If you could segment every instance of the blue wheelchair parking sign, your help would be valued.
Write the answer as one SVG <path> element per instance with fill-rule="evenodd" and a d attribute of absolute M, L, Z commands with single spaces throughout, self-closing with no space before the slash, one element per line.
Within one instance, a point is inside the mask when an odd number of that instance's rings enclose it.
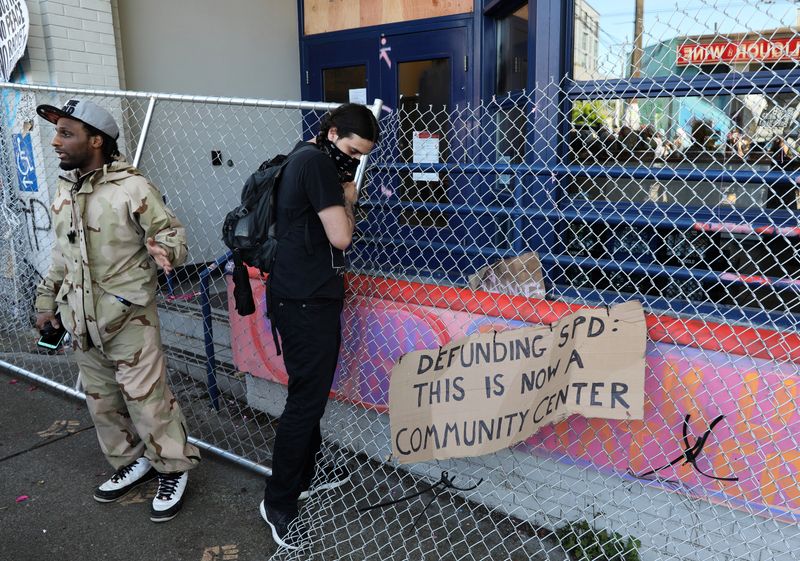
<path fill-rule="evenodd" d="M 29 134 L 13 134 L 13 141 L 18 181 L 18 186 L 20 191 L 33 192 L 38 191 L 38 185 L 35 168 L 31 139 Z"/>

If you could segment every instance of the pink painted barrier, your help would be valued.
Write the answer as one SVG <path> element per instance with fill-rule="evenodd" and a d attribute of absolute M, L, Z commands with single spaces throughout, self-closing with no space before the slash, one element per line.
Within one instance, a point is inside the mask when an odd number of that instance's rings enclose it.
<path fill-rule="evenodd" d="M 647 349 L 645 420 L 639 421 L 612 421 L 575 416 L 541 430 L 520 447 L 537 454 L 546 453 L 562 462 L 589 465 L 601 471 L 647 480 L 647 484 L 705 499 L 756 514 L 792 522 L 800 522 L 800 375 L 797 363 L 791 361 L 799 350 L 793 336 L 744 329 L 726 353 L 712 336 L 716 333 L 728 335 L 735 328 L 694 321 L 693 346 L 674 343 L 686 338 L 686 321 L 676 328 L 675 319 L 648 315 L 649 336 L 652 340 Z M 413 349 L 432 348 L 477 331 L 502 330 L 536 323 L 519 321 L 506 307 L 499 310 L 506 317 L 479 314 L 465 306 L 451 306 L 460 290 L 390 280 L 378 290 L 372 277 L 351 277 L 348 297 L 343 315 L 343 347 L 331 397 L 383 412 L 387 409 L 389 377 L 396 358 Z M 234 358 L 237 368 L 254 376 L 286 384 L 286 375 L 281 357 L 277 356 L 265 313 L 263 284 L 254 278 L 251 282 L 258 312 L 242 319 L 231 307 L 230 314 Z M 779 340 L 781 361 L 759 358 L 772 349 L 762 349 L 758 342 Z M 541 320 L 548 321 L 570 312 L 572 308 L 551 302 Z M 232 284 L 228 278 L 229 302 L 233 305 Z M 437 294 L 428 302 L 418 294 Z M 542 307 L 542 301 L 531 300 L 525 304 Z M 495 295 L 492 306 L 507 296 Z M 759 349 L 750 355 L 741 350 Z"/>

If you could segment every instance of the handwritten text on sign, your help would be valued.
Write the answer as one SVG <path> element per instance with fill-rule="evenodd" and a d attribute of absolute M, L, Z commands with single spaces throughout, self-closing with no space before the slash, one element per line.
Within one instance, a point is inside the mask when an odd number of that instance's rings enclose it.
<path fill-rule="evenodd" d="M 27 44 L 29 25 L 29 14 L 25 0 L 0 0 L 0 80 L 8 81 L 16 64 L 23 55 Z"/>
<path fill-rule="evenodd" d="M 479 455 L 494 452 L 525 440 L 542 427 L 576 413 L 589 417 L 613 419 L 643 419 L 646 326 L 643 311 L 639 302 L 628 302 L 610 308 L 581 310 L 552 325 L 472 335 L 435 350 L 414 351 L 404 356 L 392 369 L 389 399 L 393 454 L 403 463 Z"/>

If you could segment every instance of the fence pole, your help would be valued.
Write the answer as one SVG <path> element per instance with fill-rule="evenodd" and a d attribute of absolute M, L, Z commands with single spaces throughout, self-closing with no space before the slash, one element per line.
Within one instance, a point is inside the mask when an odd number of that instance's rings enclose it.
<path fill-rule="evenodd" d="M 202 440 L 189 436 L 188 441 L 192 444 L 202 449 L 218 455 L 223 458 L 264 476 L 270 476 L 272 473 L 271 469 L 220 448 Z M 0 360 L 0 368 L 5 369 L 11 373 L 22 376 L 42 385 L 64 393 L 74 398 L 84 401 L 86 397 L 84 393 L 19 367 L 2 360 Z"/>
<path fill-rule="evenodd" d="M 156 97 L 151 95 L 149 102 L 144 122 L 137 146 L 136 152 L 132 164 L 134 167 L 138 167 L 146 140 L 155 106 L 156 102 Z"/>
<path fill-rule="evenodd" d="M 357 194 L 360 193 L 364 178 L 366 169 L 368 166 L 369 155 L 367 154 L 362 157 L 359 165 L 356 171 L 355 181 Z M 372 107 L 372 111 L 377 121 L 380 121 L 380 116 L 383 105 L 383 100 L 376 98 Z"/>

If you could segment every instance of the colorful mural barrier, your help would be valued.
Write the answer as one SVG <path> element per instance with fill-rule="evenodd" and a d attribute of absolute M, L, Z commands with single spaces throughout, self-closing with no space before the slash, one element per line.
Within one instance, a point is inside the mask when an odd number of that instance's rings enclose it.
<path fill-rule="evenodd" d="M 800 374 L 797 335 L 648 315 L 647 367 L 645 377 L 645 418 L 641 421 L 619 421 L 573 417 L 542 429 L 519 447 L 538 454 L 545 451 L 561 462 L 583 464 L 677 492 L 789 522 L 800 522 Z M 352 275 L 348 280 L 348 297 L 343 316 L 343 348 L 331 397 L 381 412 L 387 410 L 389 378 L 395 360 L 410 350 L 436 347 L 469 334 L 551 322 L 581 306 L 438 286 Z M 277 356 L 265 312 L 265 290 L 261 280 L 251 280 L 258 313 L 243 318 L 230 309 L 234 358 L 237 368 L 254 376 L 286 384 L 286 375 L 281 357 Z M 232 304 L 232 283 L 228 280 L 229 300 Z"/>

